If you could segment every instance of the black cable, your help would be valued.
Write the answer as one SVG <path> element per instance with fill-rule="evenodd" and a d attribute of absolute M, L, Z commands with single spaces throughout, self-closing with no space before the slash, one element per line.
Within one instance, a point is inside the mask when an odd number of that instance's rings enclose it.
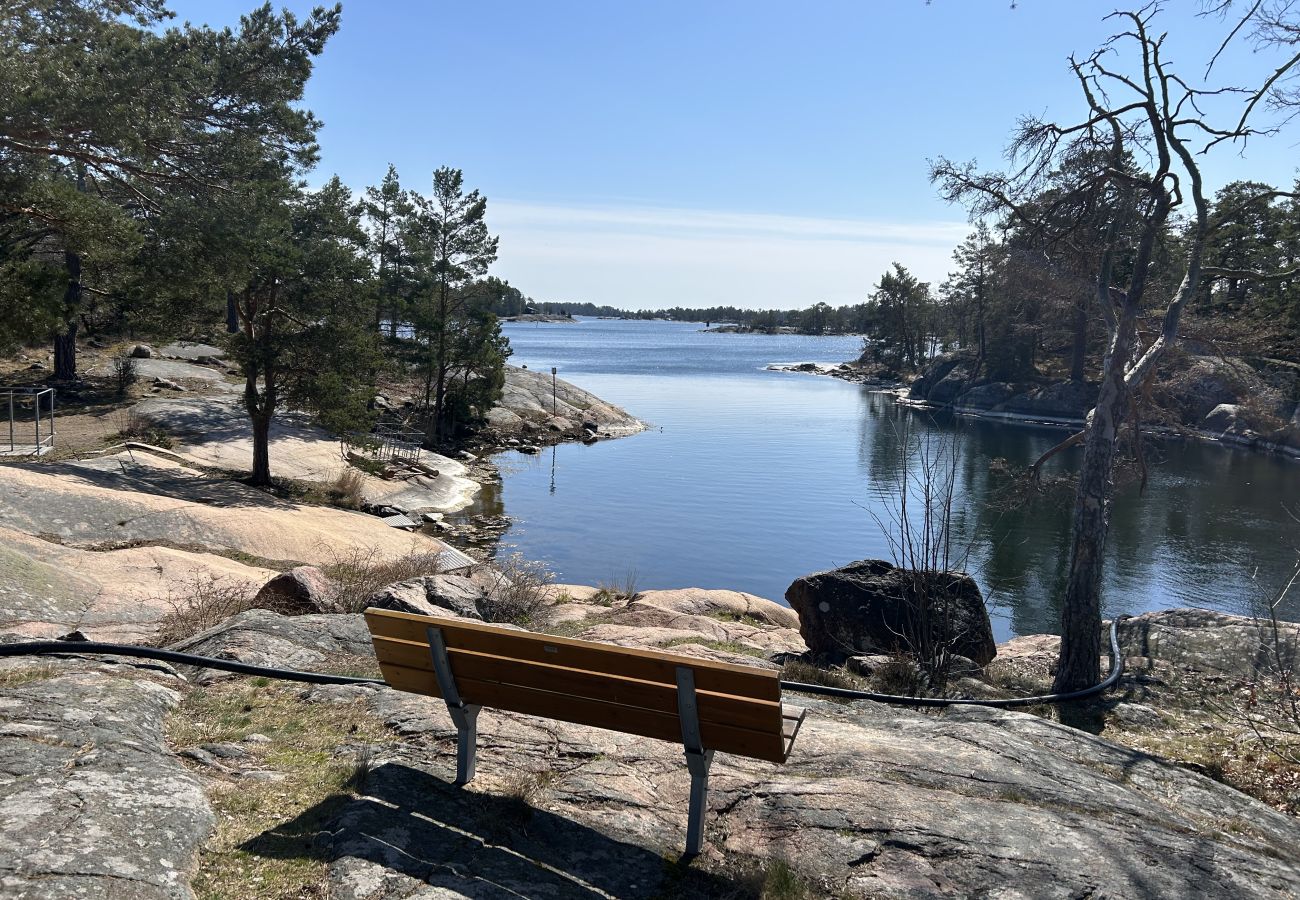
<path fill-rule="evenodd" d="M 1109 675 L 1100 683 L 1089 688 L 1063 693 L 995 700 L 932 698 L 882 694 L 836 687 L 801 683 L 781 680 L 782 689 L 797 692 L 853 699 L 862 699 L 891 704 L 925 707 L 942 707 L 958 705 L 1007 708 L 1078 701 L 1100 694 L 1115 684 L 1123 673 L 1123 658 L 1120 648 L 1117 633 L 1118 622 L 1129 617 L 1121 616 L 1112 621 L 1110 632 L 1111 654 Z"/>
<path fill-rule="evenodd" d="M 229 660 L 225 660 L 151 647 L 84 641 L 43 641 L 0 644 L 0 657 L 26 655 L 58 655 L 103 654 L 144 658 L 171 663 L 222 670 L 247 675 L 318 684 L 385 684 L 382 679 L 359 678 L 260 666 Z"/>
<path fill-rule="evenodd" d="M 316 684 L 386 684 L 384 680 L 333 675 L 261 666 L 150 647 L 72 640 L 0 644 L 0 657 L 27 655 L 62 655 L 101 654 L 145 658 L 171 663 L 222 670 L 240 674 Z M 1117 623 L 1128 616 L 1121 616 L 1112 622 L 1110 633 L 1111 647 L 1111 670 L 1107 678 L 1091 688 L 1066 693 L 997 700 L 931 698 L 884 694 L 781 680 L 781 688 L 796 692 L 911 706 L 932 707 L 967 705 L 1007 708 L 1082 700 L 1103 692 L 1117 682 L 1123 672 L 1123 660 L 1117 636 Z"/>

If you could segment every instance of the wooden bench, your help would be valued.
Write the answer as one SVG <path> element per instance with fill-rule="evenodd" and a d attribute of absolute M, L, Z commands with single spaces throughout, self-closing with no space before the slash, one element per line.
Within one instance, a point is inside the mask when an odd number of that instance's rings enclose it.
<path fill-rule="evenodd" d="M 779 671 L 715 662 L 666 652 L 643 650 L 526 632 L 466 620 L 432 617 L 372 608 L 364 613 L 385 681 L 394 688 L 443 699 L 458 730 L 457 784 L 465 784 L 475 776 L 477 712 L 487 707 L 682 743 L 691 779 L 686 851 L 695 855 L 702 848 L 708 774 L 715 751 L 781 763 L 787 759 L 805 712 L 782 704 Z"/>

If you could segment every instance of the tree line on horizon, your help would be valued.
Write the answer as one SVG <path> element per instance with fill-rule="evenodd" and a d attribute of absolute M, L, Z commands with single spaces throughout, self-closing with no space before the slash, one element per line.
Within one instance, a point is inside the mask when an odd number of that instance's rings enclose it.
<path fill-rule="evenodd" d="M 465 187 L 459 169 L 437 167 L 428 197 L 402 188 L 392 167 L 380 184 L 356 196 L 335 176 L 314 190 L 304 180 L 317 164 L 319 120 L 300 103 L 315 60 L 340 26 L 341 6 L 318 7 L 302 18 L 265 4 L 243 16 L 237 29 L 175 24 L 164 0 L 34 0 L 0 10 L 0 348 L 51 342 L 56 383 L 78 380 L 77 342 L 89 335 L 133 338 L 183 333 L 210 334 L 225 322 L 229 354 L 245 379 L 243 398 L 254 436 L 253 482 L 270 482 L 269 425 L 277 410 L 289 407 L 312 412 L 323 425 L 339 433 L 365 433 L 376 419 L 371 401 L 381 376 L 418 381 L 418 421 L 438 443 L 482 418 L 500 394 L 508 345 L 490 308 L 505 282 L 484 278 L 499 246 L 485 224 L 486 200 Z"/>

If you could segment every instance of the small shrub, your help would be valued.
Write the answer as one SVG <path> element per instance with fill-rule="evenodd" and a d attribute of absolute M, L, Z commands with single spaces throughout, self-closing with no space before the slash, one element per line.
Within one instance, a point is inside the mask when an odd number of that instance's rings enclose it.
<path fill-rule="evenodd" d="M 338 507 L 355 510 L 363 509 L 364 501 L 363 491 L 364 485 L 364 477 L 361 471 L 352 467 L 345 467 L 339 473 L 327 489 L 327 495 L 331 504 Z"/>
<path fill-rule="evenodd" d="M 414 549 L 404 556 L 393 558 L 382 557 L 376 549 L 357 548 L 345 554 L 335 554 L 332 562 L 322 568 L 325 574 L 338 585 L 337 605 L 340 612 L 359 612 L 365 610 L 373 594 L 390 585 L 440 573 L 440 561 L 436 552 Z"/>
<path fill-rule="evenodd" d="M 910 657 L 904 654 L 894 654 L 887 663 L 876 668 L 871 675 L 873 687 L 881 693 L 903 696 L 922 696 L 925 688 L 925 680 L 919 667 Z"/>
<path fill-rule="evenodd" d="M 517 552 L 495 560 L 490 583 L 479 605 L 484 620 L 490 622 L 502 622 L 524 626 L 536 623 L 547 606 L 553 576 L 543 563 L 526 560 Z"/>
<path fill-rule="evenodd" d="M 120 353 L 112 359 L 112 377 L 115 393 L 118 398 L 125 397 L 130 387 L 138 382 L 138 369 L 137 360 L 128 353 Z"/>
<path fill-rule="evenodd" d="M 116 418 L 117 438 L 126 441 L 135 441 L 149 444 L 169 450 L 173 443 L 170 435 L 155 423 L 139 414 L 133 409 L 119 411 Z"/>

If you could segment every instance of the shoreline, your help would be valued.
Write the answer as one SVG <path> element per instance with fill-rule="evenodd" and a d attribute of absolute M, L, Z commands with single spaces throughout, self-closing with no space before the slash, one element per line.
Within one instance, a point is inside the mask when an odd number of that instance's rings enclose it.
<path fill-rule="evenodd" d="M 957 403 L 939 403 L 908 398 L 905 393 L 909 385 L 898 379 L 880 379 L 851 363 L 806 363 L 774 363 L 765 367 L 766 371 L 829 377 L 855 384 L 879 388 L 879 393 L 893 394 L 898 405 L 921 410 L 944 411 L 963 417 L 984 419 L 1011 424 L 1077 430 L 1084 426 L 1085 418 L 1050 416 L 996 410 Z M 1300 447 L 1293 447 L 1256 437 L 1213 432 L 1188 426 L 1152 426 L 1141 428 L 1144 435 L 1166 439 L 1211 444 L 1250 451 L 1300 462 Z"/>

